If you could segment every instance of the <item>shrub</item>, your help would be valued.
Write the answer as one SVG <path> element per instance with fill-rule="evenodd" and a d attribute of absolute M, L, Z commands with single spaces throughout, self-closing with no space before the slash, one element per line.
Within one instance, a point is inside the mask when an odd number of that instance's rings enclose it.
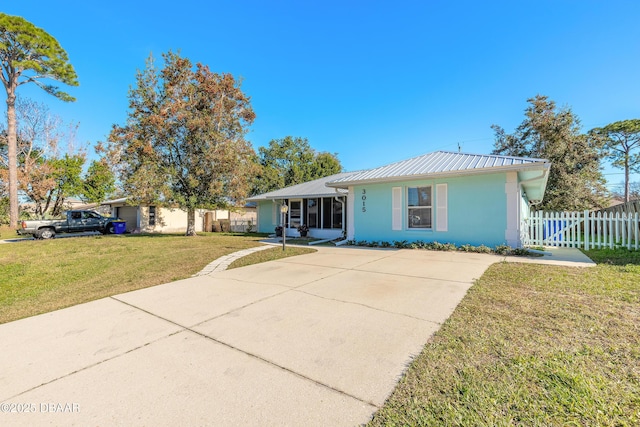
<path fill-rule="evenodd" d="M 499 255 L 510 255 L 513 251 L 513 249 L 508 245 L 498 245 L 495 249 L 495 251 L 494 252 Z"/>
<path fill-rule="evenodd" d="M 228 219 L 221 219 L 220 221 L 219 219 L 221 229 L 223 232 L 227 232 L 231 231 L 231 221 Z"/>
<path fill-rule="evenodd" d="M 491 253 L 493 252 L 491 248 L 487 246 L 483 245 L 479 245 L 481 246 L 476 247 L 474 252 L 483 253 Z"/>
<path fill-rule="evenodd" d="M 400 241 L 394 241 L 393 246 L 399 249 L 406 248 L 408 244 L 408 242 L 407 240 L 404 240 Z"/>

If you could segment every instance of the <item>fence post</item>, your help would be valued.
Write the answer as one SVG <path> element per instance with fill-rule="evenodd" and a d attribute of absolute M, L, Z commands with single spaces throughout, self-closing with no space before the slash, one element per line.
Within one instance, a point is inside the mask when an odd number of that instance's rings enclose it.
<path fill-rule="evenodd" d="M 585 250 L 589 250 L 589 230 L 590 224 L 589 211 L 585 209 L 584 214 L 584 223 L 583 221 L 584 236 Z"/>
<path fill-rule="evenodd" d="M 621 224 L 621 219 L 620 212 L 617 212 L 615 216 L 614 222 L 615 226 L 614 249 L 620 242 L 621 242 L 622 238 L 620 226 Z"/>
<path fill-rule="evenodd" d="M 614 229 L 613 231 L 612 226 L 615 226 L 615 222 L 613 213 L 609 215 L 609 222 L 610 226 L 609 231 L 609 248 L 611 249 L 615 248 L 614 233 Z"/>
<path fill-rule="evenodd" d="M 635 247 L 635 251 L 639 249 L 640 220 L 639 222 L 640 217 L 640 213 L 636 212 L 634 218 L 634 227 Z"/>
<path fill-rule="evenodd" d="M 631 227 L 632 223 L 631 218 L 631 214 L 626 212 L 624 216 L 626 221 L 626 225 L 625 230 L 626 228 L 627 245 L 626 245 L 628 250 L 631 250 L 631 243 L 632 239 L 631 232 Z"/>
<path fill-rule="evenodd" d="M 599 211 L 596 216 L 595 229 L 595 233 L 593 236 L 598 249 L 602 248 L 601 247 L 602 234 L 601 219 L 602 215 Z"/>
<path fill-rule="evenodd" d="M 540 246 L 544 246 L 543 237 L 543 228 L 542 224 L 543 224 L 542 220 L 543 212 L 541 211 L 537 211 L 536 214 L 536 243 Z"/>

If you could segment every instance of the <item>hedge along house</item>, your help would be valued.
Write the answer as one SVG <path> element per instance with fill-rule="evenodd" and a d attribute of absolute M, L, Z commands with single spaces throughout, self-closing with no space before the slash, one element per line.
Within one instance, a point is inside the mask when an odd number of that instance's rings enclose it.
<path fill-rule="evenodd" d="M 347 192 L 347 239 L 372 242 L 417 241 L 494 246 L 505 244 L 514 247 L 522 247 L 523 220 L 529 215 L 531 206 L 542 200 L 549 174 L 550 164 L 549 160 L 493 155 L 478 155 L 439 151 L 372 169 L 343 175 L 329 180 L 326 186 Z"/>
<path fill-rule="evenodd" d="M 347 217 L 347 190 L 339 188 L 331 188 L 327 186 L 328 181 L 336 180 L 352 174 L 349 173 L 341 173 L 266 193 L 249 198 L 248 201 L 257 203 L 257 232 L 274 233 L 276 227 L 284 225 L 287 236 L 300 236 L 297 227 L 304 224 L 309 227 L 309 235 L 316 238 L 327 239 L 335 239 L 346 235 Z M 286 214 L 281 212 L 282 205 L 288 206 Z"/>

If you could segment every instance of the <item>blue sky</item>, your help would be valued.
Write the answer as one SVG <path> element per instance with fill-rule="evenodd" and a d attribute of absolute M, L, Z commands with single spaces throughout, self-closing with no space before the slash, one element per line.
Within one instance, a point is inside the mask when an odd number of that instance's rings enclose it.
<path fill-rule="evenodd" d="M 97 2 L 73 0 L 59 2 L 34 0 L 3 3 L 2 12 L 23 17 L 53 35 L 67 52 L 78 74 L 81 86 L 68 89 L 78 102 L 66 104 L 40 93 L 32 84 L 20 87 L 19 95 L 47 102 L 51 110 L 67 121 L 80 122 L 78 140 L 92 144 L 105 139 L 113 123 L 123 124 L 127 113 L 127 91 L 151 52 L 157 57 L 171 49 L 196 62 L 207 64 L 214 71 L 231 73 L 243 79 L 243 90 L 250 96 L 257 118 L 248 137 L 256 149 L 286 135 L 306 137 L 316 150 L 337 153 L 346 171 L 369 168 L 437 150 L 458 150 L 471 153 L 489 153 L 493 146 L 492 124 L 498 124 L 510 133 L 524 118 L 526 100 L 538 94 L 547 95 L 560 106 L 569 106 L 580 117 L 584 131 L 619 120 L 640 118 L 640 1 L 541 0 L 531 1 L 310 1 L 154 0 Z M 624 180 L 621 171 L 605 168 L 610 188 Z"/>

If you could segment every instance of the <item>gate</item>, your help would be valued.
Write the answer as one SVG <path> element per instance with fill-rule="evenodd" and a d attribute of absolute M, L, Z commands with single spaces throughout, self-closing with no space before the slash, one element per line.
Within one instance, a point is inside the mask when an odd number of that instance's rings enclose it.
<path fill-rule="evenodd" d="M 551 212 L 537 211 L 531 213 L 530 217 L 524 220 L 523 229 L 523 246 L 542 246 L 573 247 L 586 249 L 595 248 L 610 248 L 625 247 L 630 250 L 638 250 L 640 246 L 639 238 L 640 234 L 640 216 L 638 212 L 632 213 L 608 212 Z"/>

